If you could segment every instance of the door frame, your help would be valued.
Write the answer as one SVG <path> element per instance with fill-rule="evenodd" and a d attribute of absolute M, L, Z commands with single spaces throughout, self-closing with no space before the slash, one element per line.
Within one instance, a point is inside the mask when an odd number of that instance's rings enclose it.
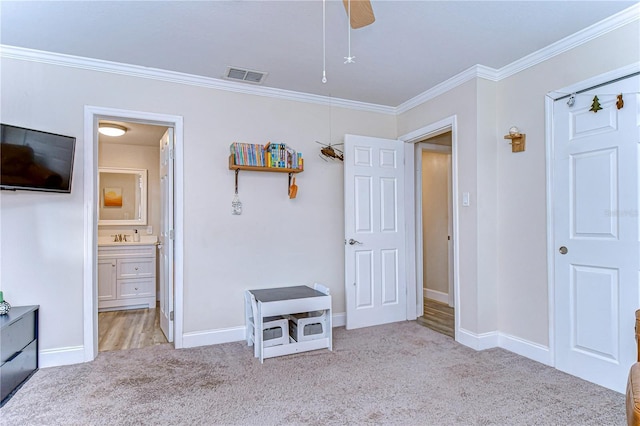
<path fill-rule="evenodd" d="M 460 301 L 459 268 L 459 249 L 458 245 L 459 225 L 458 180 L 458 166 L 457 115 L 452 115 L 401 136 L 397 138 L 405 143 L 405 202 L 407 207 L 405 213 L 407 234 L 406 243 L 407 307 L 407 320 L 414 320 L 419 316 L 423 315 L 423 293 L 422 282 L 418 281 L 418 264 L 423 261 L 417 257 L 419 255 L 418 242 L 416 237 L 417 223 L 419 216 L 418 206 L 422 204 L 422 194 L 417 192 L 417 180 L 422 177 L 417 175 L 416 152 L 416 144 L 431 137 L 450 131 L 452 135 L 451 152 L 451 170 L 452 186 L 451 190 L 453 227 L 452 232 L 453 258 L 454 316 L 455 320 L 454 333 L 456 342 L 458 340 L 462 305 Z M 415 286 L 414 291 L 410 291 L 412 282 Z"/>
<path fill-rule="evenodd" d="M 183 117 L 180 116 L 85 105 L 84 112 L 84 253 L 83 283 L 84 357 L 85 362 L 94 360 L 98 353 L 97 276 L 97 205 L 98 189 L 97 184 L 98 158 L 98 121 L 107 119 L 165 126 L 174 128 L 175 147 L 174 180 L 174 227 L 175 231 L 174 262 L 174 348 L 183 348 L 183 218 L 184 204 L 183 191 L 179 190 L 183 185 L 184 158 L 183 153 Z"/>
<path fill-rule="evenodd" d="M 555 331 L 556 327 L 555 316 L 555 250 L 556 246 L 554 231 L 555 227 L 554 216 L 554 196 L 553 189 L 555 183 L 553 169 L 555 159 L 554 155 L 555 147 L 553 135 L 554 123 L 554 103 L 560 99 L 567 98 L 573 93 L 579 92 L 629 76 L 640 71 L 640 63 L 635 63 L 624 67 L 616 69 L 547 93 L 545 100 L 545 135 L 546 185 L 547 253 L 548 307 L 548 341 L 551 366 L 556 367 L 556 358 Z"/>

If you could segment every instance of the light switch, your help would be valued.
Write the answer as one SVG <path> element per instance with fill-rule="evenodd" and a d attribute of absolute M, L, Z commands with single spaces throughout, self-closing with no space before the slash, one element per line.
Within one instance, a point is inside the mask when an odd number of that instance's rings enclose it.
<path fill-rule="evenodd" d="M 463 192 L 462 203 L 463 206 L 470 206 L 470 193 L 468 192 Z"/>

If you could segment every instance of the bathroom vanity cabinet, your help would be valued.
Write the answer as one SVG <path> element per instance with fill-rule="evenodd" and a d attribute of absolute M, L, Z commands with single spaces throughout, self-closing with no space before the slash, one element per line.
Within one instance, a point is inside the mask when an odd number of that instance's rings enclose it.
<path fill-rule="evenodd" d="M 146 308 L 155 308 L 156 304 L 156 244 L 146 244 L 127 243 L 123 244 L 99 246 L 98 251 L 98 311 L 125 309 Z"/>

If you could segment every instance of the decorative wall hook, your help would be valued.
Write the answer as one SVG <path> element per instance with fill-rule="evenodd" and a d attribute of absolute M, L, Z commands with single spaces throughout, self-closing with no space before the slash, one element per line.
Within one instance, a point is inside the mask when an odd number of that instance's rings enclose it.
<path fill-rule="evenodd" d="M 593 102 L 591 108 L 588 110 L 596 113 L 600 110 L 602 110 L 602 108 L 599 102 L 598 95 L 594 96 Z"/>
<path fill-rule="evenodd" d="M 616 106 L 618 110 L 622 109 L 624 106 L 623 96 L 624 95 L 620 94 L 618 96 L 617 94 L 617 99 Z"/>
<path fill-rule="evenodd" d="M 570 108 L 571 107 L 575 104 L 576 97 L 576 93 L 572 93 L 574 94 L 571 94 L 567 102 L 567 104 Z"/>

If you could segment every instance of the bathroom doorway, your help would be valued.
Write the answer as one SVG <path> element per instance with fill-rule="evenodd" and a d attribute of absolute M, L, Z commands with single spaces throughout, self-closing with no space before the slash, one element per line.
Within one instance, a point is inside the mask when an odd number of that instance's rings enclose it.
<path fill-rule="evenodd" d="M 420 167 L 418 181 L 421 197 L 420 204 L 421 216 L 419 220 L 421 231 L 417 238 L 421 239 L 422 253 L 422 279 L 423 315 L 417 318 L 419 323 L 448 336 L 455 338 L 455 326 L 453 249 L 452 180 L 452 132 L 448 131 L 417 143 L 417 157 Z"/>
<path fill-rule="evenodd" d="M 148 259 L 140 265 L 128 261 L 116 262 L 114 279 L 123 281 L 113 285 L 113 294 L 133 298 L 142 296 L 134 292 L 141 290 L 133 280 L 142 278 L 155 280 L 144 289 L 144 300 L 140 307 L 125 300 L 128 313 L 133 315 L 135 310 L 147 309 L 159 315 L 160 328 L 177 349 L 183 347 L 182 325 L 183 267 L 183 237 L 182 233 L 183 213 L 183 194 L 173 188 L 181 188 L 183 180 L 183 118 L 179 116 L 90 106 L 85 106 L 84 187 L 87 208 L 85 218 L 85 272 L 84 311 L 85 361 L 91 361 L 97 356 L 99 349 L 99 300 L 102 296 L 98 284 L 100 273 L 104 273 L 108 266 L 98 258 L 98 247 L 114 235 L 122 234 L 133 238 L 136 229 L 140 240 L 132 240 L 139 244 L 150 246 L 148 238 L 155 238 L 150 248 L 138 247 Z M 143 174 L 156 182 L 165 182 L 150 185 L 148 193 L 150 222 L 146 223 L 123 224 L 124 228 L 99 229 L 99 207 L 104 199 L 104 188 L 99 187 L 99 169 L 109 157 L 100 145 L 98 129 L 101 122 L 123 125 L 132 135 L 138 126 L 149 126 L 157 130 L 153 149 L 157 154 L 150 155 Z M 143 142 L 139 141 L 126 148 L 123 143 L 107 149 L 115 152 L 110 161 L 120 155 L 124 162 L 120 167 L 137 169 L 141 166 L 130 163 L 137 154 L 132 153 L 145 150 Z M 158 337 L 155 317 L 141 320 L 140 324 L 151 324 L 151 334 Z M 110 192 L 121 193 L 124 205 L 124 185 L 110 185 Z M 121 307 L 117 305 L 101 305 L 105 307 Z M 157 337 L 151 337 L 150 342 L 158 341 Z M 161 201 L 155 202 L 158 193 Z M 132 333 L 135 328 L 126 332 Z"/>
<path fill-rule="evenodd" d="M 126 121 L 100 119 L 98 123 L 98 169 L 99 173 L 98 242 L 98 352 L 105 351 L 139 348 L 169 342 L 169 336 L 165 336 L 160 326 L 160 290 L 162 277 L 159 270 L 158 251 L 158 236 L 162 221 L 160 163 L 160 141 L 169 128 L 167 126 Z M 103 208 L 106 189 L 101 181 L 102 176 L 108 176 L 116 182 L 115 178 L 122 174 L 101 172 L 114 170 L 138 170 L 146 175 L 144 197 L 142 217 L 137 221 L 100 220 L 103 214 L 113 218 L 124 208 L 118 206 Z M 152 264 L 151 271 L 144 271 L 145 277 L 132 273 L 143 269 Z M 131 275 L 123 270 L 128 267 L 133 269 Z M 107 130 L 103 133 L 106 128 L 116 130 L 115 134 Z M 127 278 L 123 280 L 122 273 L 127 273 Z"/>

